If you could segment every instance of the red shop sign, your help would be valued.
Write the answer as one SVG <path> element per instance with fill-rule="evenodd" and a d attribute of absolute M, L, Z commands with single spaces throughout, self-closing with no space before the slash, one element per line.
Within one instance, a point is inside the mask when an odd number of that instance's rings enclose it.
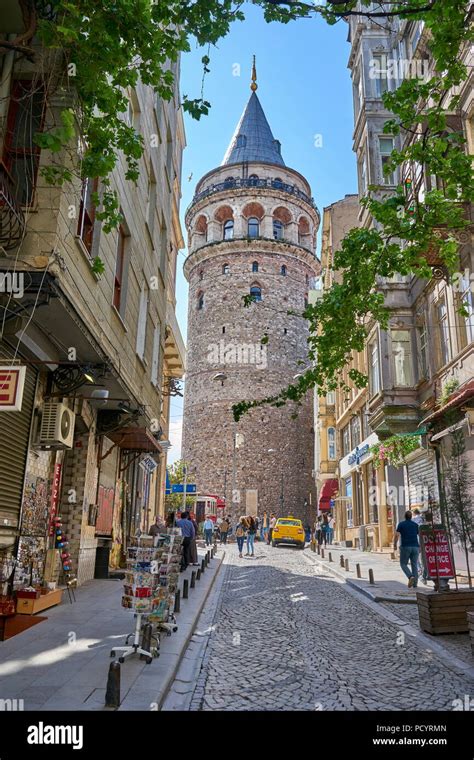
<path fill-rule="evenodd" d="M 428 576 L 429 579 L 444 578 L 455 578 L 454 564 L 449 545 L 447 533 L 444 527 L 438 526 L 432 527 L 428 525 L 421 525 L 419 531 L 420 543 Z"/>
<path fill-rule="evenodd" d="M 53 523 L 58 511 L 58 508 L 60 493 L 61 473 L 62 465 L 59 463 L 55 463 L 51 497 L 50 506 L 50 527 L 49 532 L 52 536 L 54 528 Z"/>

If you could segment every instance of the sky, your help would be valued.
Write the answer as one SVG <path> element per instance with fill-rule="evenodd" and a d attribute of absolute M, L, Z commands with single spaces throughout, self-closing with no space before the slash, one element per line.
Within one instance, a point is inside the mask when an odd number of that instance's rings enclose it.
<path fill-rule="evenodd" d="M 191 52 L 183 55 L 181 62 L 181 93 L 192 99 L 201 97 L 202 56 L 208 54 L 210 62 L 204 84 L 204 99 L 211 102 L 210 114 L 197 121 L 185 115 L 187 145 L 183 160 L 181 216 L 185 240 L 184 214 L 193 196 L 196 183 L 206 173 L 220 164 L 250 94 L 252 56 L 256 55 L 259 98 L 275 138 L 281 141 L 284 162 L 305 176 L 311 186 L 313 196 L 320 211 L 346 194 L 357 192 L 356 160 L 352 150 L 353 117 L 351 80 L 347 65 L 350 49 L 347 39 L 347 24 L 342 21 L 332 27 L 319 18 L 303 19 L 286 24 L 265 23 L 261 7 L 246 3 L 243 9 L 246 16 L 245 22 L 236 22 L 227 37 L 209 50 L 194 46 Z M 182 398 L 173 396 L 171 408 L 170 440 L 173 445 L 168 454 L 168 464 L 180 458 L 182 411 Z M 181 269 L 188 251 L 182 250 L 178 256 L 177 296 L 177 319 L 186 342 L 187 302 L 188 286 Z"/>

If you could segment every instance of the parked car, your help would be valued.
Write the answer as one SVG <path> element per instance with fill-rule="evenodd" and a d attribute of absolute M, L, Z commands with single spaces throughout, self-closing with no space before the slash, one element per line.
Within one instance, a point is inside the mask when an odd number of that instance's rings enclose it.
<path fill-rule="evenodd" d="M 305 534 L 302 521 L 290 515 L 283 518 L 278 518 L 272 533 L 272 546 L 275 547 L 281 543 L 293 544 L 297 545 L 300 549 L 304 549 L 305 545 Z"/>

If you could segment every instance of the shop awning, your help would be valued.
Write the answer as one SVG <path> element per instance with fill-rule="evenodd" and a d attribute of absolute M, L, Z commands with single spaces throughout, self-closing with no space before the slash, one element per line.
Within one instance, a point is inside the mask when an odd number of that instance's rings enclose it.
<path fill-rule="evenodd" d="M 332 508 L 330 502 L 330 500 L 334 498 L 335 494 L 338 492 L 339 488 L 338 479 L 330 479 L 325 481 L 321 489 L 318 506 L 320 511 L 330 511 Z"/>
<path fill-rule="evenodd" d="M 464 402 L 474 397 L 474 380 L 471 380 L 454 392 L 446 403 L 441 407 L 423 420 L 424 425 L 438 418 L 443 415 L 449 410 L 457 407 Z"/>
<path fill-rule="evenodd" d="M 136 451 L 157 452 L 161 452 L 161 448 L 159 443 L 148 429 L 144 427 L 125 427 L 109 433 L 107 433 L 107 437 L 113 441 L 119 448 Z"/>

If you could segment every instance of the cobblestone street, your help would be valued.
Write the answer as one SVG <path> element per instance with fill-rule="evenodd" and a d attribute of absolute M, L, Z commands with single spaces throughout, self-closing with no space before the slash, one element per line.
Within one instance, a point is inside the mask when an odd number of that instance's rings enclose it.
<path fill-rule="evenodd" d="M 223 569 L 224 576 L 212 628 L 190 705 L 190 710 L 452 710 L 452 701 L 473 693 L 474 681 L 454 672 L 425 646 L 405 635 L 401 628 L 385 619 L 335 578 L 315 564 L 302 552 L 292 548 L 272 548 L 258 544 L 255 558 L 238 559 L 236 547 L 229 545 Z"/>

